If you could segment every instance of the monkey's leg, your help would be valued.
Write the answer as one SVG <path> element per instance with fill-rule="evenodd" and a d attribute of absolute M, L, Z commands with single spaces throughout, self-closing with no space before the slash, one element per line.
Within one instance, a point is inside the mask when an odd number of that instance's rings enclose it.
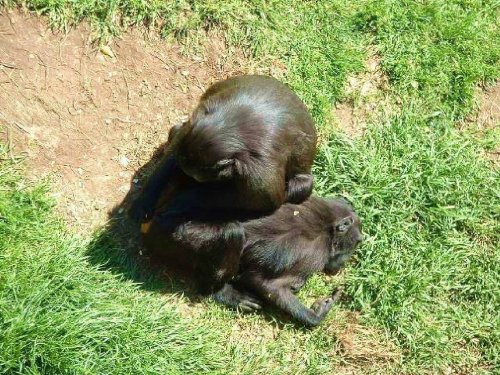
<path fill-rule="evenodd" d="M 296 320 L 301 323 L 308 326 L 317 326 L 325 317 L 339 297 L 341 293 L 336 293 L 332 296 L 321 298 L 316 301 L 310 308 L 305 307 L 293 293 L 290 288 L 278 285 L 279 280 L 278 278 L 278 283 L 265 283 L 261 285 L 260 290 L 269 301 L 281 309 L 286 312 Z"/>
<path fill-rule="evenodd" d="M 226 296 L 229 303 L 235 295 L 231 295 L 232 287 L 227 285 L 230 280 L 237 275 L 239 267 L 241 254 L 245 238 L 244 230 L 241 224 L 236 222 L 230 222 L 222 224 L 195 224 L 191 223 L 185 227 L 189 228 L 182 234 L 186 241 L 191 241 L 194 252 L 194 276 L 198 291 L 202 294 L 209 295 L 216 294 L 221 291 L 219 296 L 222 300 Z"/>
<path fill-rule="evenodd" d="M 211 297 L 217 302 L 225 305 L 235 309 L 239 309 L 245 312 L 249 312 L 261 309 L 261 301 L 249 293 L 241 292 L 229 284 L 225 284 L 223 288 L 217 292 L 212 294 Z"/>
<path fill-rule="evenodd" d="M 310 174 L 298 174 L 293 176 L 288 180 L 286 190 L 286 201 L 292 203 L 297 204 L 301 203 L 307 199 L 311 195 L 313 188 L 313 176 Z"/>

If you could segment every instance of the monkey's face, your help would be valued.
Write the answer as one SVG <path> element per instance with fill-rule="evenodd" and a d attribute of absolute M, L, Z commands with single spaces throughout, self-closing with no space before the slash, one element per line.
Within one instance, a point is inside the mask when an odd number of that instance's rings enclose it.
<path fill-rule="evenodd" d="M 342 201 L 332 201 L 332 211 L 335 217 L 340 219 L 334 220 L 331 232 L 331 247 L 328 261 L 324 269 L 325 273 L 333 275 L 339 272 L 340 270 L 350 258 L 363 239 L 361 224 L 359 218 L 349 205 Z"/>

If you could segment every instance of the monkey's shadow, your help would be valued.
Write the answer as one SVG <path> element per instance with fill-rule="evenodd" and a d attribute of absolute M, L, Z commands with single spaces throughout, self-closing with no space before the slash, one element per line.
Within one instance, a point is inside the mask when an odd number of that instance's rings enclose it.
<path fill-rule="evenodd" d="M 166 144 L 164 144 L 157 148 L 151 159 L 136 172 L 131 179 L 129 190 L 123 200 L 109 212 L 107 224 L 96 233 L 94 238 L 90 243 L 87 250 L 88 259 L 90 263 L 136 283 L 141 289 L 161 293 L 183 295 L 190 303 L 201 302 L 204 298 L 197 293 L 192 282 L 192 276 L 184 270 L 174 267 L 156 254 L 148 252 L 142 245 L 139 225 L 128 218 L 127 211 L 140 191 L 140 186 L 151 173 L 160 161 Z M 273 322 L 281 327 L 288 323 L 293 323 L 279 310 L 266 305 L 265 308 L 257 313 L 268 321 Z"/>
<path fill-rule="evenodd" d="M 87 255 L 90 263 L 112 272 L 136 283 L 142 289 L 164 293 L 172 293 L 182 294 L 190 300 L 194 301 L 199 299 L 189 281 L 189 276 L 181 270 L 173 268 L 160 258 L 146 251 L 141 244 L 140 226 L 129 219 L 127 215 L 127 210 L 140 191 L 140 185 L 154 169 L 161 159 L 165 144 L 157 148 L 151 159 L 136 172 L 131 179 L 129 190 L 123 200 L 108 213 L 108 223 L 97 232 L 88 247 Z"/>

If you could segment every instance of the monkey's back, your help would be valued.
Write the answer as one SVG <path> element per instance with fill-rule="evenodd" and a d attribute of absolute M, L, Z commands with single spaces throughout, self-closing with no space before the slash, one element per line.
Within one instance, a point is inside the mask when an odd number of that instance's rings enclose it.
<path fill-rule="evenodd" d="M 316 143 L 317 137 L 312 118 L 307 109 L 298 96 L 284 84 L 271 77 L 254 75 L 231 78 L 214 84 L 203 95 L 189 122 L 186 139 L 181 145 L 182 155 L 188 155 L 192 165 L 214 165 L 218 160 L 234 158 L 238 161 L 238 177 L 234 179 L 234 189 L 239 195 L 239 202 L 249 202 L 249 204 L 239 204 L 252 210 L 266 211 L 279 207 L 286 199 L 287 182 L 300 174 L 309 174 L 316 154 Z"/>
<path fill-rule="evenodd" d="M 275 110 L 289 112 L 297 117 L 303 130 L 308 133 L 315 133 L 313 121 L 306 107 L 299 97 L 287 86 L 271 76 L 253 75 L 243 75 L 230 78 L 216 83 L 209 87 L 200 99 L 200 103 L 204 103 L 212 101 L 223 102 L 230 101 L 242 103 L 273 106 Z"/>
<path fill-rule="evenodd" d="M 268 76 L 256 75 L 242 75 L 215 83 L 201 96 L 200 107 L 209 112 L 211 108 L 222 108 L 229 112 L 234 111 L 233 116 L 240 121 L 234 121 L 240 131 L 253 131 L 253 135 L 260 134 L 261 139 L 276 142 L 271 147 L 286 153 L 285 148 L 290 148 L 292 155 L 301 160 L 307 159 L 305 163 L 312 163 L 316 152 L 317 135 L 313 120 L 302 100 L 287 86 L 276 79 Z M 251 111 L 251 117 L 262 119 L 248 124 L 244 120 L 248 115 Z M 304 154 L 311 155 L 307 158 Z"/>
<path fill-rule="evenodd" d="M 270 274 L 276 276 L 288 271 L 301 274 L 306 277 L 313 272 L 321 270 L 328 257 L 329 245 L 329 229 L 331 225 L 331 219 L 329 207 L 322 198 L 311 197 L 301 204 L 292 204 L 288 203 L 283 205 L 269 216 L 251 220 L 243 223 L 246 239 L 241 260 L 241 267 L 244 272 L 249 272 L 257 265 L 261 269 Z M 300 265 L 299 270 L 293 268 Z"/>

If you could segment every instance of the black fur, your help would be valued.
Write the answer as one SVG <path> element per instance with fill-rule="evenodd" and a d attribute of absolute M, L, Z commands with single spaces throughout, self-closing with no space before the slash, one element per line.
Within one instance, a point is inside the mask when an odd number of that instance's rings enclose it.
<path fill-rule="evenodd" d="M 248 289 L 258 296 L 284 310 L 299 322 L 312 327 L 319 324 L 340 294 L 319 299 L 311 308 L 307 308 L 293 295 L 313 273 L 321 271 L 328 273 L 337 272 L 349 258 L 362 239 L 360 220 L 351 207 L 342 200 L 330 200 L 311 197 L 300 205 L 286 204 L 269 216 L 249 221 L 243 224 L 246 240 L 240 263 L 238 276 L 234 284 L 236 288 Z"/>
<path fill-rule="evenodd" d="M 197 290 L 202 294 L 211 294 L 219 291 L 237 274 L 241 252 L 245 238 L 243 227 L 238 223 L 218 223 L 212 220 L 209 225 L 203 222 L 191 221 L 175 215 L 161 214 L 154 217 L 148 229 L 143 235 L 143 244 L 150 252 L 158 256 L 164 261 L 193 275 Z"/>
<path fill-rule="evenodd" d="M 135 201 L 129 213 L 136 221 L 146 222 L 152 217 L 157 203 L 164 189 L 180 171 L 189 181 L 189 188 L 179 189 L 179 193 L 173 195 L 171 204 L 176 211 L 223 210 L 244 210 L 256 212 L 269 212 L 277 208 L 286 201 L 300 203 L 312 193 L 313 180 L 310 171 L 316 152 L 316 132 L 312 119 L 303 103 L 288 87 L 273 78 L 264 76 L 239 76 L 216 83 L 205 92 L 188 122 L 171 130 L 166 155 L 149 179 L 139 198 Z"/>
<path fill-rule="evenodd" d="M 259 298 L 275 305 L 303 324 L 313 326 L 318 325 L 331 308 L 340 293 L 319 299 L 311 308 L 307 308 L 293 295 L 314 272 L 322 271 L 329 273 L 337 272 L 352 254 L 362 238 L 359 218 L 348 204 L 341 200 L 331 200 L 312 197 L 300 204 L 285 204 L 268 216 L 250 219 L 239 216 L 240 222 L 227 224 L 224 217 L 220 225 L 215 217 L 205 216 L 196 221 L 178 214 L 161 214 L 154 217 L 149 230 L 144 236 L 146 248 L 169 256 L 171 261 L 184 263 L 184 266 L 191 266 L 200 291 L 206 294 L 212 294 L 215 300 L 233 307 L 239 307 L 246 311 L 261 308 Z"/>

